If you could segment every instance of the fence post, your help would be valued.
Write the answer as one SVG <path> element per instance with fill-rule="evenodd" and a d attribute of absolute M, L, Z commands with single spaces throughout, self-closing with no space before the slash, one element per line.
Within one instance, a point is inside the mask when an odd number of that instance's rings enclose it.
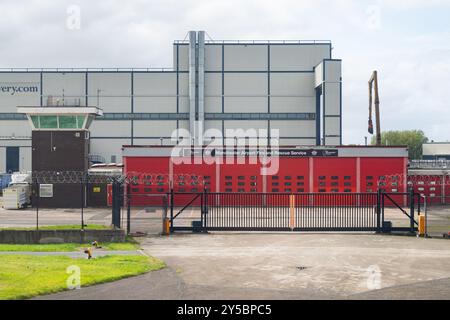
<path fill-rule="evenodd" d="M 121 184 L 116 180 L 114 180 L 112 186 L 112 224 L 113 224 L 115 228 L 120 228 L 120 217 L 121 203 L 120 197 L 121 197 L 120 193 L 121 189 L 120 186 Z"/>
<path fill-rule="evenodd" d="M 84 225 L 85 227 L 84 220 L 84 213 L 85 195 L 85 181 L 86 179 L 84 171 L 81 176 L 81 230 L 84 230 Z"/>
<path fill-rule="evenodd" d="M 130 188 L 130 184 L 127 184 L 126 187 L 126 192 L 127 210 L 127 235 L 129 235 L 131 231 L 131 199 Z"/>
<path fill-rule="evenodd" d="M 39 230 L 39 200 L 40 196 L 39 189 L 39 184 L 37 179 L 36 178 L 35 188 L 36 188 L 35 192 L 36 206 L 36 230 Z"/>
<path fill-rule="evenodd" d="M 377 202 L 376 206 L 377 222 L 377 232 L 379 233 L 384 231 L 383 224 L 383 223 L 381 220 L 381 205 L 382 199 L 381 199 L 383 195 L 382 196 L 381 190 L 382 189 L 378 188 L 377 193 Z"/>
<path fill-rule="evenodd" d="M 203 204 L 202 215 L 202 222 L 203 232 L 207 233 L 207 221 L 208 203 L 208 199 L 207 190 L 208 189 L 204 188 L 204 195 L 203 193 L 204 198 L 202 200 Z"/>
<path fill-rule="evenodd" d="M 173 230 L 173 222 L 174 204 L 174 195 L 173 188 L 171 188 L 170 191 L 170 231 L 172 234 Z"/>
<path fill-rule="evenodd" d="M 410 228 L 411 233 L 413 233 L 415 232 L 414 227 L 414 221 L 415 223 L 414 216 L 414 211 L 415 207 L 414 198 L 414 192 L 413 188 L 410 188 L 409 192 L 410 204 Z"/>

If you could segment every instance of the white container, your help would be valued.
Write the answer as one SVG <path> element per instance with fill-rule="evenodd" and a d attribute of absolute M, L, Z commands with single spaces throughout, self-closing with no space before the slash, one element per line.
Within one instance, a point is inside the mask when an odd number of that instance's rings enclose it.
<path fill-rule="evenodd" d="M 30 202 L 30 187 L 27 185 L 14 185 L 16 186 L 11 186 L 3 190 L 3 208 L 8 209 L 18 209 L 26 207 Z"/>

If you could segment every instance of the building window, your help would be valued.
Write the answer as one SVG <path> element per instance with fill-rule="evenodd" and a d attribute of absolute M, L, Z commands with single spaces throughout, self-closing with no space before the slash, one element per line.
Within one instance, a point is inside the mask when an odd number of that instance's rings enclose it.
<path fill-rule="evenodd" d="M 322 187 L 326 186 L 326 182 L 319 182 L 319 186 Z"/>
<path fill-rule="evenodd" d="M 351 176 L 344 176 L 344 180 L 351 180 Z"/>
<path fill-rule="evenodd" d="M 337 186 L 340 184 L 337 182 L 331 182 L 331 186 Z"/>
<path fill-rule="evenodd" d="M 285 180 L 290 180 L 293 178 L 290 176 L 285 176 Z"/>
<path fill-rule="evenodd" d="M 319 176 L 319 180 L 325 180 L 326 178 L 326 176 Z"/>
<path fill-rule="evenodd" d="M 272 176 L 272 180 L 277 180 L 280 178 L 277 176 Z"/>
<path fill-rule="evenodd" d="M 318 191 L 321 193 L 325 193 L 326 191 L 326 189 L 319 189 Z"/>
<path fill-rule="evenodd" d="M 227 188 L 226 187 L 225 192 L 230 192 L 228 193 L 232 192 L 232 189 L 231 188 Z"/>
<path fill-rule="evenodd" d="M 301 188 L 297 189 L 297 192 L 302 193 L 304 192 L 304 188 Z"/>
<path fill-rule="evenodd" d="M 225 180 L 232 180 L 232 176 L 225 176 Z"/>
<path fill-rule="evenodd" d="M 278 188 L 274 188 L 273 187 L 272 192 L 279 192 L 279 189 Z"/>
<path fill-rule="evenodd" d="M 245 176 L 238 176 L 238 180 L 245 180 Z"/>
<path fill-rule="evenodd" d="M 272 182 L 272 186 L 279 186 L 279 182 Z"/>
<path fill-rule="evenodd" d="M 366 180 L 373 180 L 373 176 L 366 176 Z"/>
<path fill-rule="evenodd" d="M 351 182 L 344 182 L 344 186 L 351 186 Z"/>
<path fill-rule="evenodd" d="M 226 182 L 225 185 L 228 186 L 232 186 L 232 182 Z"/>
<path fill-rule="evenodd" d="M 144 192 L 150 192 L 153 190 L 150 188 L 144 188 Z"/>
<path fill-rule="evenodd" d="M 304 186 L 304 182 L 297 182 L 297 186 Z"/>
<path fill-rule="evenodd" d="M 285 188 L 284 191 L 285 192 L 291 193 L 292 191 L 293 190 L 289 188 Z"/>
<path fill-rule="evenodd" d="M 300 180 L 304 180 L 304 176 L 297 176 L 297 179 Z"/>
<path fill-rule="evenodd" d="M 333 176 L 332 175 L 331 180 L 337 180 L 340 178 L 337 176 Z"/>
<path fill-rule="evenodd" d="M 344 189 L 344 192 L 347 193 L 351 193 L 351 189 Z"/>

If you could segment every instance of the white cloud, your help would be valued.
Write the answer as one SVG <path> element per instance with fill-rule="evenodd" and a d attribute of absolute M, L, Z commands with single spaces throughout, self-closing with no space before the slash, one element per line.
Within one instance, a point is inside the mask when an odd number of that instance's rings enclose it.
<path fill-rule="evenodd" d="M 397 12 L 413 12 L 419 19 L 421 7 L 441 12 L 449 9 L 450 1 L 388 0 L 358 1 L 343 0 L 335 1 L 264 0 L 236 1 L 203 0 L 193 1 L 160 0 L 144 1 L 97 1 L 3 0 L 0 5 L 0 67 L 170 67 L 172 63 L 172 40 L 183 38 L 189 30 L 205 30 L 213 39 L 329 39 L 333 41 L 335 57 L 343 58 L 344 98 L 344 143 L 363 143 L 367 127 L 367 81 L 373 68 L 380 71 L 382 129 L 421 128 L 436 141 L 450 139 L 447 125 L 450 121 L 448 91 L 450 80 L 449 64 L 450 29 L 427 30 L 410 21 L 405 21 L 402 25 L 409 33 L 394 27 L 400 21 L 391 21 Z M 66 28 L 67 6 L 77 3 L 81 9 L 81 30 L 70 30 Z M 380 6 L 380 28 L 370 28 L 370 16 L 367 9 L 373 5 Z M 424 25 L 429 21 L 420 20 Z"/>

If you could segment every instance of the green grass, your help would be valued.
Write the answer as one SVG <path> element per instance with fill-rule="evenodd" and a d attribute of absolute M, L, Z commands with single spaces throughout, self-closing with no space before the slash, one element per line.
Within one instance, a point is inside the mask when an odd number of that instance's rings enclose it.
<path fill-rule="evenodd" d="M 40 252 L 63 252 L 78 251 L 86 247 L 92 247 L 91 244 L 69 243 L 64 243 L 60 244 L 0 244 L 0 252 Z M 103 250 L 136 250 L 139 248 L 139 244 L 135 242 L 125 242 L 123 243 L 99 243 Z"/>
<path fill-rule="evenodd" d="M 144 273 L 149 271 L 158 270 L 165 267 L 165 263 L 155 258 L 137 255 L 115 255 L 100 257 L 91 260 L 83 259 L 74 259 L 62 256 L 40 256 L 18 255 L 0 255 L 0 300 L 20 299 L 24 299 L 44 294 L 48 294 L 57 292 L 67 290 L 67 280 L 70 274 L 66 273 L 67 267 L 74 265 L 80 267 L 81 281 L 81 287 L 112 281 Z"/>
<path fill-rule="evenodd" d="M 51 226 L 39 226 L 39 230 L 79 230 L 81 229 L 81 225 L 55 225 Z M 112 229 L 108 226 L 96 224 L 89 224 L 84 227 L 84 229 L 89 230 L 101 230 Z M 36 230 L 36 227 L 9 227 L 7 228 L 0 228 L 0 230 Z"/>

